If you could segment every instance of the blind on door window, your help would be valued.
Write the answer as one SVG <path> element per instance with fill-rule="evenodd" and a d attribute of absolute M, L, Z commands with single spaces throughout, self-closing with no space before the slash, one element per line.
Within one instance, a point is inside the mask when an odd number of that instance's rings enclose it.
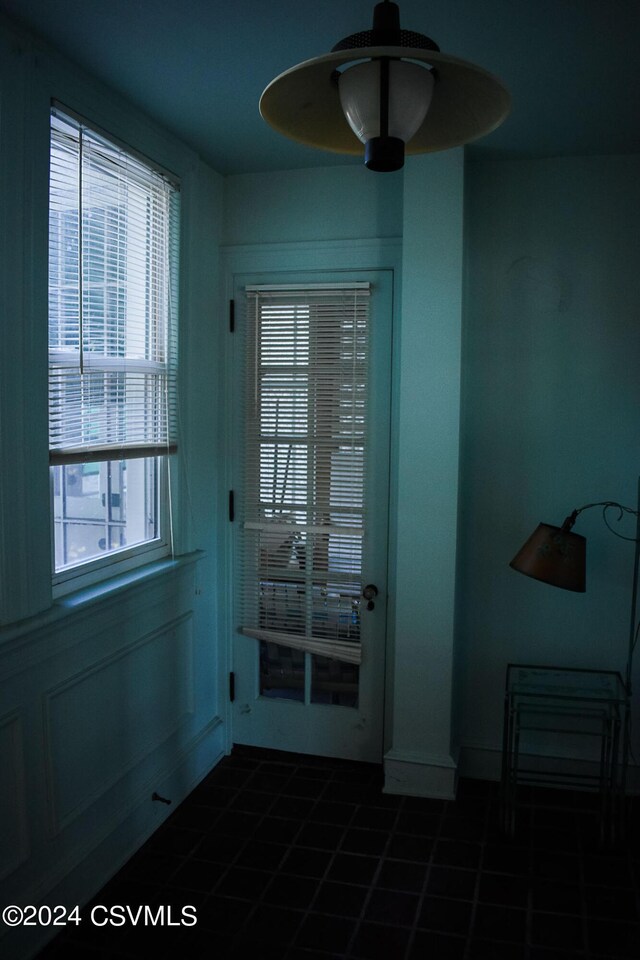
<path fill-rule="evenodd" d="M 175 449 L 176 435 L 175 421 L 177 344 L 176 339 L 179 196 L 178 186 L 162 173 L 70 117 L 53 110 L 51 126 L 49 272 L 49 395 L 50 459 L 53 464 L 149 456 Z"/>
<path fill-rule="evenodd" d="M 360 663 L 360 603 L 362 588 L 362 557 L 365 515 L 365 459 L 366 455 L 370 289 L 368 282 L 345 285 L 279 288 L 247 287 L 246 385 L 246 446 L 242 545 L 243 569 L 241 631 L 250 636 L 352 663 Z"/>

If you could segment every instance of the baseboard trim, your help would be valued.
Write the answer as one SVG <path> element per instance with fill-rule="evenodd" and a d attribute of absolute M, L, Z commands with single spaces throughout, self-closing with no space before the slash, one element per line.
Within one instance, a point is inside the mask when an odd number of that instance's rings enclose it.
<path fill-rule="evenodd" d="M 467 778 L 497 781 L 501 780 L 502 750 L 477 744 L 461 745 L 458 769 L 459 776 Z M 546 767 L 562 767 L 570 775 L 586 774 L 591 777 L 596 777 L 598 772 L 598 763 L 594 760 L 576 759 L 549 755 L 523 754 L 521 758 L 523 765 L 529 768 Z M 640 794 L 640 766 L 630 762 L 627 772 L 627 794 L 632 795 Z M 580 788 L 577 782 L 575 788 Z"/>
<path fill-rule="evenodd" d="M 390 794 L 443 799 L 455 799 L 458 773 L 456 764 L 450 756 L 435 756 L 407 753 L 391 750 L 383 758 L 385 780 L 383 792 Z"/>

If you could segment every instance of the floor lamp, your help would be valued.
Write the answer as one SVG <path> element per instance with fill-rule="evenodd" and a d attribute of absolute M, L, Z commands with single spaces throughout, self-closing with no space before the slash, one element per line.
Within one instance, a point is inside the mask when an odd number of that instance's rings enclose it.
<path fill-rule="evenodd" d="M 604 501 L 587 504 L 574 510 L 564 521 L 561 527 L 540 523 L 510 563 L 513 569 L 537 580 L 572 591 L 582 592 L 586 591 L 586 538 L 571 531 L 578 517 L 585 510 L 602 506 L 603 519 L 608 529 L 618 537 L 635 543 L 635 549 L 632 584 L 630 621 L 627 660 L 624 677 L 628 705 L 625 720 L 622 752 L 622 797 L 626 786 L 626 776 L 630 747 L 629 710 L 632 688 L 632 671 L 633 657 L 638 635 L 637 614 L 637 598 L 640 561 L 640 481 L 639 477 L 637 508 L 631 508 L 614 501 Z M 611 509 L 618 510 L 618 521 L 625 513 L 636 516 L 636 537 L 623 536 L 612 528 L 608 518 Z"/>

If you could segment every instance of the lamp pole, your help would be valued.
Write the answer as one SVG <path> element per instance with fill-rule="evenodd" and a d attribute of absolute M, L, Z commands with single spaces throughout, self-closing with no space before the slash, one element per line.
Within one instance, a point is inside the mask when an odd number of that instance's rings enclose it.
<path fill-rule="evenodd" d="M 640 565 L 640 476 L 638 482 L 638 504 L 636 514 L 636 526 L 635 549 L 632 589 L 632 597 L 630 627 L 629 650 L 625 681 L 626 679 L 627 693 L 629 698 L 631 697 L 632 683 L 632 663 L 633 655 L 636 639 L 636 619 L 637 603 L 638 581 Z"/>
<path fill-rule="evenodd" d="M 636 528 L 631 609 L 630 622 L 629 645 L 625 679 L 626 695 L 626 704 L 623 737 L 623 755 L 621 791 L 621 804 L 625 804 L 627 774 L 630 749 L 630 718 L 632 687 L 632 667 L 636 638 L 636 620 L 638 581 L 640 565 L 640 476 L 638 482 L 638 501 L 636 515 Z M 624 808 L 622 821 L 624 824 Z"/>

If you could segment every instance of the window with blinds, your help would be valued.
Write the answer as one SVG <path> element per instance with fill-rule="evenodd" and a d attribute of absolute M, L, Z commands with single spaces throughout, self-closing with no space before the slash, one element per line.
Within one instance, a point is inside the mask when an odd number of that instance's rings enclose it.
<path fill-rule="evenodd" d="M 288 648 L 347 663 L 360 664 L 360 608 L 362 589 L 362 559 L 365 513 L 365 475 L 370 284 L 364 283 L 300 288 L 247 287 L 246 438 L 243 532 L 242 632 L 263 641 L 263 658 L 270 643 L 277 654 Z"/>
<path fill-rule="evenodd" d="M 49 215 L 49 419 L 50 459 L 53 469 L 56 570 L 158 537 L 158 458 L 176 450 L 177 333 L 179 192 L 177 183 L 145 160 L 55 108 L 51 116 Z"/>

